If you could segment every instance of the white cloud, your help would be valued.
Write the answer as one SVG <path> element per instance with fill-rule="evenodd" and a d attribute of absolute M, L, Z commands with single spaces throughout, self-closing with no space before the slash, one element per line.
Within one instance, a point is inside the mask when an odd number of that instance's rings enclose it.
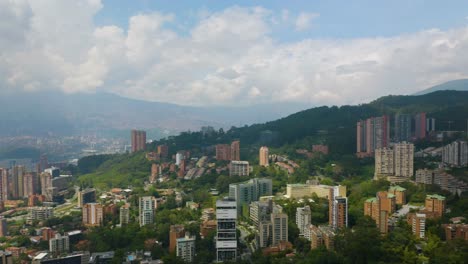
<path fill-rule="evenodd" d="M 184 35 L 169 29 L 168 25 L 183 19 L 170 14 L 156 12 L 137 14 L 129 19 L 128 31 L 113 25 L 98 27 L 94 25 L 93 18 L 102 7 L 101 2 L 96 0 L 68 1 L 58 0 L 0 1 L 0 36 L 11 36 L 0 40 L 0 89 L 20 89 L 24 90 L 57 89 L 70 92 L 103 90 L 134 98 L 194 105 L 208 105 L 221 104 L 232 105 L 287 101 L 304 102 L 321 105 L 332 104 L 362 103 L 386 94 L 408 94 L 444 81 L 468 77 L 468 26 L 444 31 L 435 29 L 386 38 L 334 39 L 305 39 L 301 41 L 285 43 L 276 41 L 271 33 L 274 27 L 271 23 L 273 17 L 282 16 L 260 7 L 246 8 L 236 6 L 214 13 L 207 13 Z M 310 18 L 304 24 L 310 26 Z"/>
<path fill-rule="evenodd" d="M 312 20 L 316 19 L 320 15 L 316 13 L 301 12 L 296 19 L 295 23 L 295 27 L 296 31 L 303 31 L 309 29 L 312 25 Z"/>

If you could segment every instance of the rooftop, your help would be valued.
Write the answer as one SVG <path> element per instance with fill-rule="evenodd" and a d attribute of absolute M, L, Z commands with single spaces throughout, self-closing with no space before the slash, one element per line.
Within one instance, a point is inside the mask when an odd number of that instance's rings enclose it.
<path fill-rule="evenodd" d="M 447 199 L 445 197 L 437 194 L 432 194 L 434 195 L 428 195 L 427 194 L 426 199 L 432 199 L 443 200 Z"/>
<path fill-rule="evenodd" d="M 392 186 L 388 189 L 392 191 L 394 190 L 399 191 L 406 191 L 406 189 L 400 186 L 396 185 L 394 186 Z"/>

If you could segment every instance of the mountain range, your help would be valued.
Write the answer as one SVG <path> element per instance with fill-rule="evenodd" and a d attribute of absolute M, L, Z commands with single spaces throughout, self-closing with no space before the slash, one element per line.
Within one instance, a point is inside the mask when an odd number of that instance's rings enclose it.
<path fill-rule="evenodd" d="M 108 93 L 84 94 L 66 94 L 58 92 L 3 93 L 0 98 L 0 136 L 25 135 L 33 136 L 48 135 L 111 135 L 128 137 L 129 129 L 144 129 L 148 131 L 150 138 L 156 138 L 189 130 L 198 130 L 203 126 L 213 126 L 217 128 L 228 128 L 273 120 L 310 107 L 310 105 L 293 103 L 265 104 L 243 107 L 199 107 L 183 106 L 169 103 L 153 102 L 131 99 Z"/>
<path fill-rule="evenodd" d="M 33 92 L 1 93 L 0 98 L 0 136 L 16 136 L 26 135 L 30 136 L 53 135 L 98 135 L 128 137 L 128 129 L 144 129 L 148 131 L 149 137 L 155 139 L 189 130 L 198 130 L 203 126 L 212 126 L 218 128 L 242 127 L 248 125 L 266 122 L 282 118 L 302 110 L 312 108 L 312 105 L 296 103 L 283 103 L 265 104 L 243 107 L 201 107 L 183 106 L 175 104 L 145 101 L 126 98 L 113 94 L 106 93 L 84 94 L 86 93 L 69 94 L 47 91 Z M 432 87 L 417 93 L 418 96 L 440 90 L 468 90 L 468 79 L 461 79 L 452 81 Z"/>

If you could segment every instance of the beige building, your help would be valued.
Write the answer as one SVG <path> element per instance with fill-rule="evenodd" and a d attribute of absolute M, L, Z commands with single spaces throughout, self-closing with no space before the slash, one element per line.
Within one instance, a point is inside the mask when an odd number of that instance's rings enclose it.
<path fill-rule="evenodd" d="M 89 226 L 97 226 L 101 224 L 103 220 L 103 206 L 99 204 L 95 203 L 88 203 L 83 206 L 82 211 L 82 221 L 84 225 Z"/>
<path fill-rule="evenodd" d="M 269 151 L 268 147 L 264 146 L 262 146 L 259 151 L 259 165 L 262 166 L 268 166 L 269 164 Z"/>
<path fill-rule="evenodd" d="M 394 145 L 394 156 L 395 176 L 400 177 L 410 178 L 413 176 L 414 170 L 413 166 L 414 162 L 414 145 L 410 143 L 402 142 Z"/>
<path fill-rule="evenodd" d="M 311 197 L 314 192 L 318 197 L 323 198 L 328 198 L 329 194 L 329 190 L 334 186 L 325 185 L 303 184 L 287 184 L 285 197 L 292 199 L 297 199 L 305 197 Z M 339 196 L 346 197 L 346 186 L 338 186 L 339 192 Z"/>
<path fill-rule="evenodd" d="M 394 151 L 390 148 L 381 148 L 375 150 L 375 179 L 379 178 L 394 175 Z"/>
<path fill-rule="evenodd" d="M 401 143 L 397 143 L 391 148 L 381 148 L 375 150 L 375 169 L 374 180 L 385 179 L 393 183 L 397 183 L 406 181 L 410 179 L 413 175 L 414 171 L 414 145 L 410 143 L 403 142 Z"/>
<path fill-rule="evenodd" d="M 249 164 L 249 162 L 247 161 L 242 161 L 232 160 L 229 167 L 230 176 L 248 176 L 250 171 Z"/>

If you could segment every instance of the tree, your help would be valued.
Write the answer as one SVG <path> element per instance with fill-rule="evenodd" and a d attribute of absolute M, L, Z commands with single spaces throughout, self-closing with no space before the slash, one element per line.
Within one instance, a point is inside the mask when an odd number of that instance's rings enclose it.
<path fill-rule="evenodd" d="M 363 264 L 375 262 L 378 260 L 381 255 L 381 251 L 380 247 L 381 243 L 381 235 L 375 224 L 375 220 L 367 216 L 360 219 L 352 229 L 345 229 L 335 238 L 336 248 L 337 252 L 342 256 L 346 263 L 363 263 Z"/>

